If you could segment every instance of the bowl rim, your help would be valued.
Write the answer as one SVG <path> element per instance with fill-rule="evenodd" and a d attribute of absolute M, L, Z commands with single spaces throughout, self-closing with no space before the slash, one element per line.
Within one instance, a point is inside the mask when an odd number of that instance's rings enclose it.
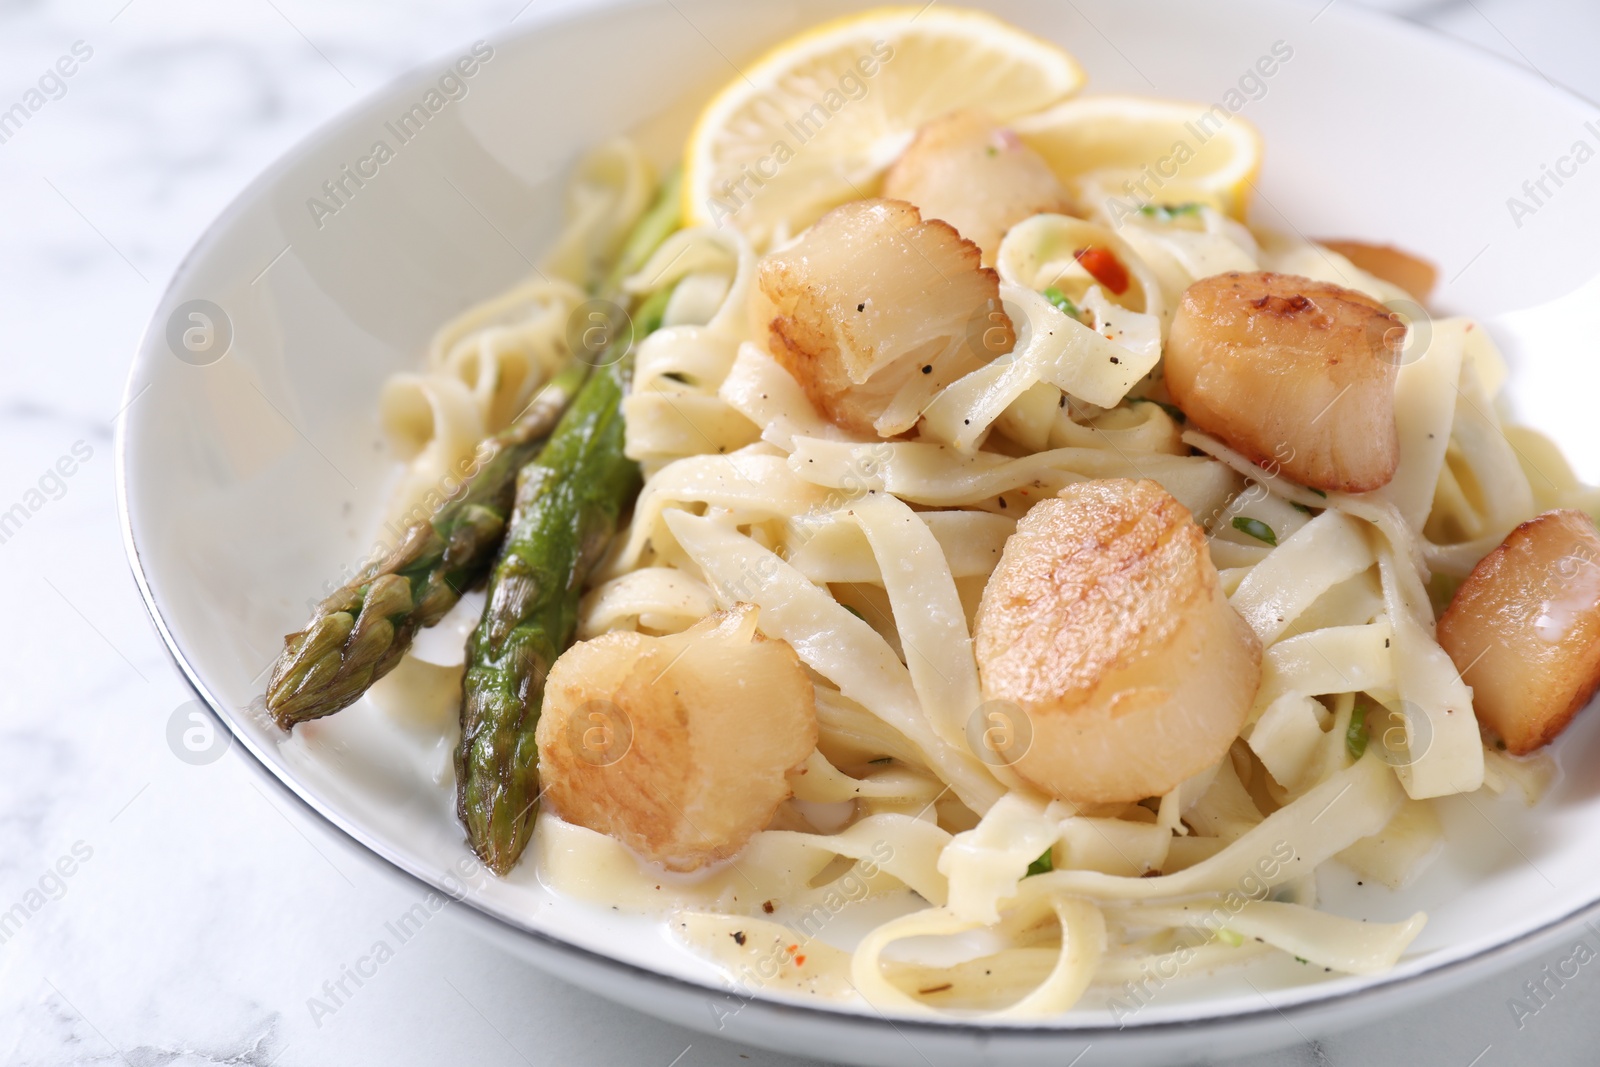
<path fill-rule="evenodd" d="M 202 230 L 174 268 L 138 340 L 115 418 L 114 480 L 120 537 L 143 605 L 167 653 L 190 690 L 250 756 L 245 762 L 256 776 L 268 780 L 314 821 L 347 837 L 384 865 L 386 875 L 469 908 L 475 921 L 508 932 L 537 952 L 529 960 L 549 971 L 538 956 L 567 957 L 644 983 L 699 997 L 728 995 L 729 988 L 656 970 L 579 945 L 495 911 L 413 867 L 377 837 L 325 805 L 260 749 L 229 706 L 210 691 L 161 611 L 134 530 L 129 489 L 128 411 L 147 387 L 135 389 L 160 327 L 156 313 L 175 297 L 193 262 L 268 189 L 277 177 L 366 110 L 377 106 L 389 93 L 432 71 L 441 56 L 430 54 L 313 126 L 245 184 Z M 1520 935 L 1462 955 L 1421 966 L 1410 973 L 1369 975 L 1362 985 L 1318 995 L 1319 982 L 1295 988 L 1309 992 L 1292 1003 L 1276 1004 L 1264 993 L 1260 1007 L 1178 1019 L 1133 1019 L 1122 1025 L 1074 1024 L 1069 1014 L 1047 1021 L 1014 1022 L 890 1014 L 755 992 L 741 998 L 743 1007 L 764 1015 L 882 1033 L 913 1031 L 932 1037 L 1106 1041 L 1216 1032 L 1280 1020 L 1290 1023 L 1354 1005 L 1381 1005 L 1372 1015 L 1388 1015 L 1403 1005 L 1388 996 L 1401 989 L 1421 1000 L 1434 999 L 1450 987 L 1539 953 L 1573 927 L 1588 926 L 1600 937 L 1600 893 L 1593 900 Z M 1593 108 L 1600 105 L 1579 92 L 1477 44 L 1417 25 L 1388 12 L 1343 6 L 1332 17 L 1470 55 L 1507 75 Z M 555 26 L 629 9 L 659 6 L 660 0 L 580 0 L 531 14 L 531 19 L 483 35 L 492 46 L 521 39 Z M 598 994 L 619 1002 L 615 992 L 590 986 Z M 1329 1 L 1315 17 L 1328 14 Z"/>

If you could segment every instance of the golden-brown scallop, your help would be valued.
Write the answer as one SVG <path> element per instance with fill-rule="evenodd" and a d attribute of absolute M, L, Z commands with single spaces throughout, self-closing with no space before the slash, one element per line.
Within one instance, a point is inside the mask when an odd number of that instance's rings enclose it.
<path fill-rule="evenodd" d="M 916 208 L 901 201 L 877 199 L 847 204 L 830 212 L 791 246 L 762 258 L 750 310 L 775 359 L 796 378 L 814 405 L 833 423 L 857 433 L 890 437 L 910 429 L 942 388 L 1013 347 L 1014 331 L 1000 304 L 997 273 L 980 265 L 979 249 L 943 221 L 923 221 Z"/>
<path fill-rule="evenodd" d="M 801 765 L 816 746 L 817 730 L 813 685 L 790 645 L 757 634 L 755 607 L 741 604 L 735 610 L 713 614 L 682 633 L 661 637 L 618 631 L 572 646 L 556 661 L 549 676 L 536 735 L 545 800 L 565 820 L 609 835 L 672 870 L 690 871 L 735 854 L 791 794 L 785 773 Z"/>
<path fill-rule="evenodd" d="M 1077 483 L 1033 507 L 1019 523 L 983 593 L 976 624 L 976 649 L 984 699 L 1021 708 L 1020 754 L 1000 752 L 1019 774 L 1052 796 L 1080 803 L 1130 802 L 1162 794 L 1223 758 L 1244 722 L 1259 684 L 1261 647 L 1252 631 L 1226 601 L 1201 528 L 1178 501 L 1153 481 L 1117 479 Z"/>
<path fill-rule="evenodd" d="M 1572 509 L 1547 512 L 1519 526 L 1473 570 L 1438 623 L 1438 640 L 1473 690 L 1473 706 L 1480 724 L 1503 740 L 1509 753 L 1521 755 L 1541 747 L 1557 736 L 1600 686 L 1600 537 L 1590 517 Z"/>
<path fill-rule="evenodd" d="M 1404 290 L 1417 301 L 1427 299 L 1437 280 L 1437 269 L 1433 264 L 1393 246 L 1350 240 L 1324 240 L 1319 243 L 1349 260 L 1355 267 Z"/>
<path fill-rule="evenodd" d="M 1185 291 L 1173 321 L 1164 355 L 1165 381 L 1174 401 L 1198 428 L 1213 434 L 1257 464 L 1312 488 L 1359 493 L 1381 488 L 1393 478 L 1400 457 L 1393 393 L 1405 331 L 1402 321 L 1370 296 L 1299 276 L 1260 272 L 1222 274 L 1197 281 Z"/>
<path fill-rule="evenodd" d="M 924 219 L 941 219 L 951 224 L 961 235 L 979 245 L 985 266 L 992 266 L 1003 236 L 1013 225 L 1037 214 L 1065 212 L 1068 206 L 1067 194 L 1045 160 L 1014 133 L 976 111 L 958 111 L 926 125 L 886 176 L 882 195 L 915 204 Z"/>

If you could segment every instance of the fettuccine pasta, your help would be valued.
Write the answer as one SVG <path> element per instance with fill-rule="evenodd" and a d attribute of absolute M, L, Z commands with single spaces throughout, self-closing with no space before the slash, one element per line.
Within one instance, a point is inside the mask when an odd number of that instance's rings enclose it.
<path fill-rule="evenodd" d="M 1428 319 L 1407 293 L 1324 246 L 1251 229 L 1213 204 L 1101 205 L 1030 213 L 1006 226 L 984 269 L 949 227 L 920 217 L 903 236 L 940 272 L 968 271 L 995 299 L 915 338 L 899 379 L 892 354 L 844 321 L 884 298 L 875 290 L 812 322 L 807 309 L 857 266 L 844 257 L 816 280 L 794 275 L 823 261 L 832 215 L 783 248 L 755 247 L 736 225 L 687 227 L 671 236 L 620 287 L 626 299 L 669 293 L 660 328 L 637 345 L 626 419 L 626 455 L 640 465 L 644 485 L 579 608 L 578 638 L 683 636 L 717 612 L 748 612 L 761 639 L 786 644 L 815 693 L 815 749 L 786 775 L 788 796 L 750 837 L 691 873 L 668 873 L 619 839 L 543 811 L 529 856 L 547 885 L 581 900 L 659 913 L 674 936 L 739 988 L 865 1002 L 883 1011 L 1012 1019 L 1059 1016 L 1091 990 L 1144 973 L 1195 973 L 1277 952 L 1332 971 L 1367 975 L 1396 965 L 1426 921 L 1368 922 L 1318 910 L 1315 870 L 1336 861 L 1391 887 L 1411 879 L 1441 844 L 1438 798 L 1515 786 L 1536 797 L 1549 769 L 1501 752 L 1474 715 L 1475 692 L 1436 632 L 1436 613 L 1485 557 L 1543 508 L 1594 510 L 1600 501 L 1540 435 L 1504 422 L 1495 400 L 1507 371 L 1487 332 L 1469 318 Z M 998 567 L 1040 529 L 1032 510 L 1128 482 L 1158 486 L 1198 528 L 1197 542 L 1258 673 L 1221 748 L 1152 793 L 1068 797 L 995 738 L 993 671 L 983 651 Z M 1318 488 L 1299 473 L 1305 454 L 1265 455 L 1229 424 L 1196 419 L 1208 371 L 1181 396 L 1171 372 L 1198 282 L 1264 276 L 1330 287 L 1399 330 L 1407 345 L 1391 374 L 1397 463 L 1379 488 Z M 379 401 L 384 426 L 406 466 L 388 520 L 436 505 L 469 470 L 478 441 L 504 427 L 570 356 L 566 317 L 589 296 L 656 183 L 637 151 L 617 141 L 578 168 L 568 229 L 549 256 L 547 272 L 445 325 L 420 371 L 395 376 Z M 997 312 L 1011 333 L 969 370 L 949 353 L 982 337 Z M 844 338 L 830 357 L 862 364 L 825 381 L 816 331 Z M 762 677 L 737 702 L 752 734 L 763 731 Z M 1035 713 L 1033 746 L 1046 746 L 1044 718 Z"/>

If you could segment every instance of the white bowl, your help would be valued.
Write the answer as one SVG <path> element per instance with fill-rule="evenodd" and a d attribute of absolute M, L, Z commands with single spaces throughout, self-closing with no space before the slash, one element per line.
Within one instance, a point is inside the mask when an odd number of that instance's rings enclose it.
<path fill-rule="evenodd" d="M 131 372 L 117 460 L 128 551 L 155 623 L 189 681 L 270 774 L 318 816 L 365 846 L 393 875 L 464 898 L 462 912 L 495 941 L 583 986 L 658 1016 L 766 1047 L 865 1064 L 906 1062 L 911 1050 L 930 1063 L 1066 1063 L 1092 1043 L 1097 1064 L 1240 1052 L 1315 1035 L 1405 1007 L 1570 936 L 1600 900 L 1600 772 L 1575 757 L 1595 743 L 1600 721 L 1585 717 L 1558 745 L 1567 773 L 1538 809 L 1476 796 L 1445 805 L 1449 848 L 1417 884 L 1394 895 L 1331 872 L 1322 880 L 1326 906 L 1378 920 L 1426 908 L 1432 919 L 1412 952 L 1389 975 L 1322 978 L 1286 960 L 1176 983 L 1122 1026 L 1093 1005 L 1048 1023 L 1006 1027 L 913 1020 L 727 992 L 708 965 L 675 946 L 655 923 L 552 896 L 527 864 L 505 883 L 460 877 L 466 851 L 444 791 L 419 787 L 432 740 L 359 705 L 315 727 L 336 759 L 307 759 L 249 708 L 284 634 L 367 547 L 391 469 L 374 424 L 375 397 L 386 374 L 415 365 L 432 330 L 459 309 L 516 281 L 558 228 L 565 170 L 585 147 L 651 119 L 658 153 L 671 152 L 698 103 L 762 45 L 854 5 L 713 3 L 604 3 L 530 23 L 477 55 L 464 97 L 450 100 L 402 144 L 391 126 L 472 46 L 463 46 L 323 128 L 249 187 L 187 257 L 152 320 Z M 1588 411 L 1594 362 L 1566 357 L 1586 348 L 1600 279 L 1600 212 L 1600 163 L 1590 164 L 1517 221 L 1506 203 L 1579 138 L 1600 143 L 1582 104 L 1533 76 L 1415 29 L 1356 11 L 1247 0 L 1198 5 L 1147 0 L 991 0 L 981 5 L 1074 51 L 1092 74 L 1091 88 L 1219 102 L 1279 40 L 1294 50 L 1242 109 L 1266 136 L 1268 160 L 1256 209 L 1261 221 L 1311 234 L 1391 240 L 1443 265 L 1440 307 L 1485 318 L 1515 364 L 1514 401 L 1567 447 L 1587 475 L 1600 474 L 1600 423 Z M 194 300 L 208 301 L 219 331 L 207 351 L 174 354 Z M 362 164 L 380 137 L 396 151 L 388 162 Z"/>

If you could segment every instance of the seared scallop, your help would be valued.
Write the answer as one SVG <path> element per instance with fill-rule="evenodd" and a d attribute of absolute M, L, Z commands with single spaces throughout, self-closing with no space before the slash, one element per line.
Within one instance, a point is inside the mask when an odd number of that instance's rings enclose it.
<path fill-rule="evenodd" d="M 1425 300 L 1435 285 L 1437 278 L 1437 269 L 1433 264 L 1393 246 L 1350 240 L 1326 240 L 1319 242 L 1325 247 L 1345 257 L 1356 267 L 1405 291 L 1416 300 Z"/>
<path fill-rule="evenodd" d="M 1015 752 L 1000 752 L 1019 774 L 1052 796 L 1080 803 L 1131 802 L 1162 794 L 1221 759 L 1237 735 L 1254 698 L 1260 677 L 1261 646 L 1252 631 L 1226 601 L 1202 531 L 1182 504 L 1154 481 L 1116 479 L 1077 483 L 1035 506 L 1021 519 L 984 591 L 977 618 L 975 642 L 984 699 L 1018 709 Z"/>
<path fill-rule="evenodd" d="M 883 195 L 915 204 L 924 219 L 939 219 L 950 223 L 961 235 L 979 245 L 985 265 L 993 266 L 1002 237 L 1014 224 L 1038 214 L 1064 212 L 1068 205 L 1066 192 L 1043 158 L 1011 131 L 1000 126 L 979 112 L 959 111 L 926 125 L 886 176 Z"/>
<path fill-rule="evenodd" d="M 1393 395 L 1406 328 L 1400 319 L 1367 295 L 1298 276 L 1263 272 L 1222 274 L 1197 281 L 1185 291 L 1172 324 L 1164 355 L 1166 384 L 1174 400 L 1196 427 L 1220 438 L 1254 462 L 1312 488 L 1360 493 L 1381 488 L 1393 478 L 1400 456 Z"/>
<path fill-rule="evenodd" d="M 816 746 L 817 730 L 813 685 L 790 645 L 756 633 L 756 608 L 744 604 L 731 611 L 715 613 L 680 634 L 657 638 L 633 632 L 614 632 L 575 645 L 558 658 L 549 676 L 536 736 L 545 801 L 565 820 L 612 836 L 644 856 L 674 870 L 689 871 L 735 854 L 792 793 L 785 774 L 801 765 Z"/>
<path fill-rule="evenodd" d="M 772 355 L 800 384 L 815 407 L 835 424 L 859 434 L 889 437 L 909 430 L 943 387 L 1013 347 L 1014 331 L 1000 304 L 997 273 L 981 266 L 979 249 L 944 221 L 923 221 L 916 208 L 902 201 L 877 199 L 851 203 L 831 211 L 793 245 L 763 258 L 751 304 L 755 325 L 768 339 Z"/>
<path fill-rule="evenodd" d="M 1504 741 L 1507 751 L 1520 756 L 1551 742 L 1600 687 L 1600 536 L 1589 516 L 1574 510 L 1549 511 L 1519 526 L 1473 570 L 1438 623 L 1438 639 L 1472 689 L 1474 710 L 1481 725 Z"/>

